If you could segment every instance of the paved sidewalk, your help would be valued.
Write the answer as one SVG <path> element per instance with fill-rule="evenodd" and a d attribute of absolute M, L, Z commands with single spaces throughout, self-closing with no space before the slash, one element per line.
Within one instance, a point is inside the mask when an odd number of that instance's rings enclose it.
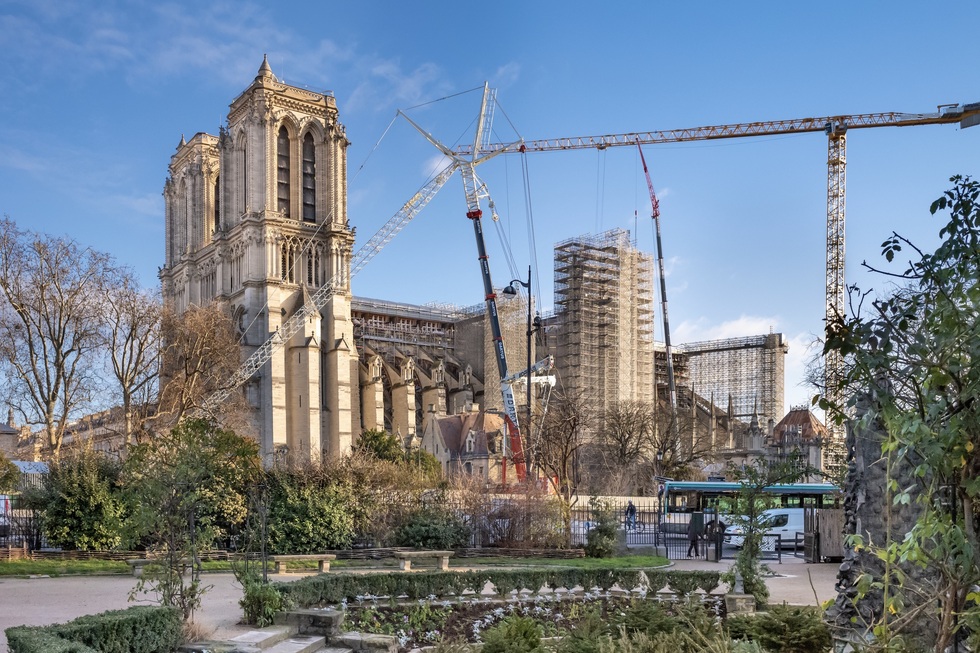
<path fill-rule="evenodd" d="M 834 587 L 840 563 L 806 563 L 800 558 L 784 555 L 781 563 L 774 561 L 766 561 L 769 567 L 777 576 L 768 578 L 766 582 L 770 592 L 770 603 L 786 603 L 792 605 L 818 605 L 838 595 Z M 727 559 L 717 562 L 708 562 L 701 560 L 680 559 L 672 561 L 673 568 L 681 570 L 727 570 L 734 561 Z"/>
<path fill-rule="evenodd" d="M 129 602 L 127 597 L 137 581 L 131 576 L 107 576 L 77 577 L 18 579 L 0 577 L 0 653 L 7 653 L 7 642 L 2 630 L 15 625 L 42 625 L 66 622 L 83 615 L 124 608 L 149 601 Z M 770 568 L 780 576 L 767 579 L 772 602 L 799 605 L 814 605 L 836 596 L 834 589 L 839 564 L 809 564 L 796 557 L 784 557 L 782 565 L 772 561 Z M 242 615 L 238 602 L 242 596 L 242 590 L 231 573 L 205 574 L 204 581 L 214 587 L 204 596 L 202 608 L 194 617 L 201 630 L 201 635 L 215 639 L 228 639 L 248 631 L 250 627 L 237 625 Z M 729 559 L 718 563 L 683 559 L 672 562 L 674 568 L 682 570 L 710 570 L 727 569 L 731 563 Z M 274 580 L 294 580 L 305 574 L 273 574 Z"/>

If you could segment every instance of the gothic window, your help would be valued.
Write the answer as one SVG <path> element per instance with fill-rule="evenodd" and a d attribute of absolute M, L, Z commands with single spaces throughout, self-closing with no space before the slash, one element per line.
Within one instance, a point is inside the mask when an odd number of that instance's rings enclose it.
<path fill-rule="evenodd" d="M 247 185 L 248 173 L 247 140 L 243 132 L 239 137 L 237 147 L 237 155 L 238 159 L 237 164 L 236 178 L 237 186 L 237 215 L 243 215 L 248 209 L 248 190 Z"/>
<path fill-rule="evenodd" d="M 281 279 L 288 283 L 297 283 L 297 279 L 302 274 L 296 270 L 297 243 L 290 239 L 285 241 L 281 245 Z"/>
<path fill-rule="evenodd" d="M 220 176 L 216 174 L 213 191 L 213 232 L 220 230 L 220 186 L 219 182 Z"/>
<path fill-rule="evenodd" d="M 303 141 L 302 154 L 303 160 L 302 165 L 303 219 L 307 221 L 315 221 L 315 151 L 314 140 L 312 134 L 307 133 Z"/>
<path fill-rule="evenodd" d="M 176 204 L 176 209 L 175 229 L 177 257 L 187 253 L 187 187 L 185 182 L 181 179 L 178 189 Z"/>
<path fill-rule="evenodd" d="M 314 246 L 308 251 L 307 258 L 307 284 L 313 287 L 317 287 L 321 284 L 320 277 L 320 252 L 319 248 Z"/>
<path fill-rule="evenodd" d="M 277 210 L 288 217 L 290 212 L 290 185 L 289 136 L 286 128 L 283 125 L 278 132 L 277 147 L 277 195 L 278 201 Z"/>

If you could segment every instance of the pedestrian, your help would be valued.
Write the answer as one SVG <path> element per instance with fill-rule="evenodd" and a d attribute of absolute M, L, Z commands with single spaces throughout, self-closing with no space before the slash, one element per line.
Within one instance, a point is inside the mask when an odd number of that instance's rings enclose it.
<path fill-rule="evenodd" d="M 627 529 L 636 529 L 636 507 L 630 499 L 625 511 L 625 524 Z"/>
<path fill-rule="evenodd" d="M 698 543 L 701 534 L 696 521 L 694 520 L 693 515 L 688 527 L 688 533 L 689 547 L 687 553 L 687 558 L 696 557 L 700 557 Z M 692 549 L 693 551 L 693 557 L 692 554 Z"/>

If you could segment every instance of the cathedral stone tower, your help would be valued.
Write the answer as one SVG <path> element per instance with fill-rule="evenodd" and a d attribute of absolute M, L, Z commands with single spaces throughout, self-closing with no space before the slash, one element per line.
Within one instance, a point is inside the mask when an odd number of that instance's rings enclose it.
<path fill-rule="evenodd" d="M 308 91 L 279 82 L 265 59 L 251 85 L 231 103 L 227 124 L 217 137 L 202 133 L 181 142 L 171 160 L 164 192 L 166 207 L 166 262 L 160 273 L 164 297 L 177 311 L 218 300 L 227 306 L 241 334 L 244 357 L 254 352 L 322 285 L 333 280 L 338 289 L 316 318 L 311 320 L 245 385 L 246 396 L 255 413 L 255 433 L 267 464 L 283 453 L 298 462 L 348 452 L 359 418 L 356 398 L 358 371 L 350 307 L 350 260 L 355 234 L 348 224 L 346 203 L 347 141 L 333 95 Z"/>

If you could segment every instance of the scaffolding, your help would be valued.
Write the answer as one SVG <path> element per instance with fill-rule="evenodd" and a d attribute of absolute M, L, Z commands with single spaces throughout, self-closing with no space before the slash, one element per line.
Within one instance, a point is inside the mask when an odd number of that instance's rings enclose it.
<path fill-rule="evenodd" d="M 652 402 L 654 397 L 654 328 L 653 257 L 636 249 L 631 243 L 629 230 L 615 229 L 596 235 L 581 236 L 558 243 L 554 249 L 556 334 L 556 365 L 560 383 L 565 392 L 590 398 L 601 414 L 622 400 Z"/>
<path fill-rule="evenodd" d="M 702 397 L 713 396 L 716 405 L 725 408 L 730 396 L 733 419 L 751 418 L 755 413 L 763 424 L 768 417 L 778 422 L 784 415 L 784 365 L 789 346 L 782 333 L 681 344 L 677 348 L 687 360 L 687 373 L 691 387 Z"/>

